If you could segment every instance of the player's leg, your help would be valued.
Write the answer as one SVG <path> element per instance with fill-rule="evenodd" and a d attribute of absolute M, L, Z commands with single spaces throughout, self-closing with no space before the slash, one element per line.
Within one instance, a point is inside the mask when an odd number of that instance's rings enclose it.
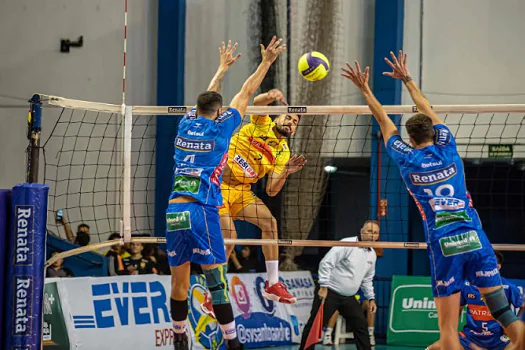
<path fill-rule="evenodd" d="M 244 220 L 257 226 L 262 230 L 262 239 L 278 239 L 278 233 L 277 222 L 266 205 L 259 199 L 252 194 L 243 199 L 244 203 L 247 201 L 256 200 L 243 207 L 239 212 L 235 214 L 235 218 Z M 285 303 L 295 303 L 296 299 L 287 290 L 285 285 L 279 282 L 279 275 L 278 271 L 279 267 L 279 247 L 276 245 L 267 245 L 262 247 L 266 262 L 268 281 L 267 287 L 263 293 L 265 298 Z"/>
<path fill-rule="evenodd" d="M 368 300 L 364 298 L 364 295 L 361 300 L 363 300 L 361 305 L 362 305 L 363 312 L 366 316 L 367 322 L 368 332 L 370 340 L 370 344 L 375 347 L 375 313 L 370 312 L 369 302 Z"/>
<path fill-rule="evenodd" d="M 189 349 L 186 331 L 186 321 L 188 314 L 188 305 L 187 298 L 190 281 L 190 262 L 188 261 L 177 267 L 172 266 L 170 267 L 171 273 L 171 291 L 170 308 L 174 332 L 175 334 L 175 349 L 185 350 Z"/>
<path fill-rule="evenodd" d="M 210 293 L 213 305 L 214 312 L 224 337 L 227 341 L 227 349 L 242 349 L 242 345 L 238 341 L 234 316 L 230 301 L 229 292 L 229 287 L 226 275 L 226 264 L 210 264 L 212 265 L 201 264 L 206 280 L 208 289 Z"/>
<path fill-rule="evenodd" d="M 488 239 L 483 231 L 477 231 L 478 238 L 483 248 L 469 254 L 470 261 L 467 267 L 467 271 L 473 285 L 477 286 L 484 299 L 486 304 L 495 320 L 499 322 L 512 341 L 513 345 L 518 349 L 525 348 L 525 339 L 521 339 L 525 335 L 524 326 L 512 310 L 501 283 L 501 276 L 500 276 L 496 257 Z"/>
<path fill-rule="evenodd" d="M 198 234 L 194 235 L 192 243 L 194 255 L 193 253 L 192 261 L 201 265 L 206 279 L 207 285 L 212 301 L 214 313 L 221 329 L 224 337 L 227 341 L 227 349 L 243 349 L 237 338 L 235 322 L 232 308 L 230 302 L 228 281 L 226 275 L 227 271 L 226 258 L 226 252 L 224 248 L 224 242 L 221 230 L 219 213 L 216 207 L 202 206 L 201 229 Z"/>
<path fill-rule="evenodd" d="M 434 241 L 429 244 L 427 249 L 430 257 L 431 276 L 432 290 L 438 314 L 438 322 L 440 333 L 440 346 L 444 349 L 457 350 L 462 348 L 459 341 L 458 334 L 458 328 L 460 304 L 460 291 L 464 283 L 463 274 L 464 276 L 465 254 L 451 254 L 447 251 L 443 252 L 441 246 L 440 241 Z"/>
<path fill-rule="evenodd" d="M 237 233 L 233 219 L 229 213 L 222 212 L 222 209 L 220 209 L 220 224 L 223 236 L 226 239 L 237 239 Z M 228 260 L 236 245 L 226 245 L 226 256 Z"/>
<path fill-rule="evenodd" d="M 175 349 L 179 349 L 183 350 L 188 349 L 188 341 L 186 331 L 186 322 L 188 311 L 187 295 L 190 282 L 190 247 L 187 237 L 192 234 L 191 209 L 188 204 L 170 204 L 166 212 L 166 231 L 168 262 L 170 266 L 171 276 L 171 289 L 170 308 L 175 336 Z"/>
<path fill-rule="evenodd" d="M 221 189 L 223 200 L 223 205 L 219 209 L 220 223 L 222 234 L 225 239 L 237 239 L 237 234 L 236 230 L 231 213 L 232 210 L 236 211 L 241 209 L 242 207 L 237 208 L 238 206 L 237 202 L 240 202 L 242 192 L 238 190 L 234 187 L 231 187 L 224 183 L 221 184 Z M 230 256 L 234 249 L 236 245 L 226 245 L 226 256 L 228 261 Z"/>
<path fill-rule="evenodd" d="M 452 349 L 450 350 L 462 349 L 458 337 L 458 331 L 457 333 L 459 319 L 460 299 L 460 293 L 458 292 L 451 295 L 442 297 L 434 297 L 438 314 L 438 321 L 440 333 L 440 343 L 443 349 Z"/>

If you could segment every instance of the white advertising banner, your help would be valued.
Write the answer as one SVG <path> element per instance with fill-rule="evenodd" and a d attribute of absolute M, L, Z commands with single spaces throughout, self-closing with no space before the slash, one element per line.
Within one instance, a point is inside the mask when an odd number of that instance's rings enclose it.
<path fill-rule="evenodd" d="M 71 349 L 113 349 L 117 348 L 138 349 L 173 349 L 173 341 L 169 306 L 170 292 L 170 276 L 138 275 L 101 278 L 83 278 L 55 279 Z M 262 297 L 266 274 L 229 274 L 231 302 L 235 317 L 239 339 L 247 348 L 298 343 L 304 326 L 308 319 L 314 294 L 314 285 L 310 272 L 297 272 L 281 273 L 281 278 L 291 292 L 298 300 L 295 305 L 286 305 L 267 300 Z M 203 276 L 193 275 L 191 279 L 191 283 L 188 300 L 189 307 L 188 322 L 192 335 L 192 349 L 218 349 L 225 348 L 220 330 L 216 321 L 200 312 L 200 304 L 204 298 L 206 282 Z"/>

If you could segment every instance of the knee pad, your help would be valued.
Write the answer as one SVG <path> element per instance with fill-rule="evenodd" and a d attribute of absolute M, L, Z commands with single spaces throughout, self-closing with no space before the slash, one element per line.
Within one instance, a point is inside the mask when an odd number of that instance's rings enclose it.
<path fill-rule="evenodd" d="M 488 293 L 483 296 L 486 304 L 490 311 L 494 319 L 498 321 L 504 328 L 508 327 L 510 324 L 518 320 L 517 316 L 515 314 L 512 310 L 502 287 L 499 287 L 498 289 L 492 292 Z"/>
<path fill-rule="evenodd" d="M 229 295 L 228 291 L 229 291 L 227 279 L 226 277 L 227 267 L 225 264 L 210 270 L 204 270 L 204 274 L 206 279 L 207 285 L 211 295 L 213 305 L 226 304 L 230 303 Z"/>

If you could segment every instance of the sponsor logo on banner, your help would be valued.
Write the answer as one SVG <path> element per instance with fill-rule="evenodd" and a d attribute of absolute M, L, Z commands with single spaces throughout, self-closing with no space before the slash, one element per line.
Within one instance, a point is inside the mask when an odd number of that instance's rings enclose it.
<path fill-rule="evenodd" d="M 14 279 L 14 286 L 15 292 L 13 295 L 15 309 L 13 313 L 13 336 L 27 336 L 32 334 L 32 306 L 33 282 L 33 278 L 29 276 L 16 276 Z"/>
<path fill-rule="evenodd" d="M 242 313 L 242 317 L 246 318 L 250 317 L 250 300 L 248 291 L 246 287 L 242 281 L 238 276 L 234 276 L 231 280 L 231 289 L 232 293 L 237 306 Z"/>
<path fill-rule="evenodd" d="M 438 315 L 434 299 L 432 295 L 432 287 L 430 277 L 409 276 L 394 276 L 392 280 L 392 287 L 389 311 L 389 316 L 387 332 L 388 345 L 416 346 L 421 347 L 428 346 L 439 339 Z M 460 328 L 462 328 L 465 322 L 465 313 L 463 312 L 460 319 Z"/>
<path fill-rule="evenodd" d="M 190 326 L 195 336 L 195 342 L 199 343 L 204 349 L 218 349 L 223 342 L 223 335 L 216 321 L 203 313 L 200 306 L 204 301 L 204 294 L 207 293 L 206 282 L 205 277 L 198 275 L 191 275 L 191 286 L 189 292 L 189 311 L 188 318 Z"/>
<path fill-rule="evenodd" d="M 43 309 L 43 343 L 44 347 L 49 346 L 54 346 L 68 349 L 70 348 L 69 339 L 62 310 L 60 299 L 57 289 L 57 282 L 50 282 L 45 284 L 44 288 Z"/>
<path fill-rule="evenodd" d="M 426 172 L 410 172 L 409 174 L 412 184 L 419 186 L 426 185 L 430 185 L 434 184 L 448 180 L 457 174 L 457 167 L 455 162 L 447 167 Z"/>
<path fill-rule="evenodd" d="M 15 237 L 16 237 L 15 243 L 14 266 L 27 266 L 33 264 L 33 245 L 34 241 L 33 237 L 34 231 L 34 205 L 20 205 L 15 207 L 16 217 Z"/>
<path fill-rule="evenodd" d="M 185 138 L 178 136 L 175 141 L 175 147 L 182 150 L 186 151 L 201 152 L 209 152 L 215 149 L 215 140 L 194 140 Z"/>
<path fill-rule="evenodd" d="M 307 113 L 307 107 L 305 106 L 289 106 L 287 109 L 288 113 L 297 114 Z"/>
<path fill-rule="evenodd" d="M 287 344 L 291 343 L 292 338 L 291 335 L 291 330 L 289 323 L 277 317 L 264 317 L 263 321 L 258 317 L 252 317 L 237 325 L 237 334 L 240 342 L 246 344 L 257 344 L 262 347 L 267 346 L 270 344 L 277 345 Z"/>
<path fill-rule="evenodd" d="M 98 328 L 131 327 L 138 325 L 158 324 L 170 321 L 169 311 L 166 304 L 168 294 L 161 282 L 155 281 L 149 282 L 139 281 L 137 282 L 115 282 L 99 284 L 92 284 L 91 291 L 93 313 L 80 315 L 74 313 L 72 316 L 75 329 L 92 328 Z"/>

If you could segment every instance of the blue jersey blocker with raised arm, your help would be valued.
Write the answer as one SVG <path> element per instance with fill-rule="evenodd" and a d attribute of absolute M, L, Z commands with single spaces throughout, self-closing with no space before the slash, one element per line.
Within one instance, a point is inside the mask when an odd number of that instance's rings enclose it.
<path fill-rule="evenodd" d="M 388 140 L 386 149 L 391 158 L 395 161 L 399 168 L 403 179 L 420 212 L 423 221 L 431 264 L 434 296 L 447 296 L 461 290 L 465 279 L 479 287 L 490 287 L 500 285 L 501 281 L 494 252 L 484 232 L 478 215 L 466 186 L 463 161 L 457 151 L 456 141 L 450 130 L 444 125 L 434 125 L 435 140 L 433 145 L 417 149 L 404 142 L 399 135 L 394 135 Z"/>
<path fill-rule="evenodd" d="M 178 266 L 188 261 L 200 264 L 210 264 L 225 263 L 226 259 L 222 234 L 220 227 L 220 220 L 217 207 L 223 204 L 220 189 L 220 185 L 222 181 L 222 174 L 227 161 L 227 153 L 230 140 L 234 131 L 241 123 L 242 119 L 238 111 L 232 107 L 213 120 L 196 115 L 195 108 L 186 114 L 180 122 L 175 140 L 175 144 L 173 188 L 170 197 L 170 201 L 181 196 L 191 197 L 196 201 L 187 203 L 170 203 L 166 212 L 167 239 L 168 255 L 170 266 Z"/>

